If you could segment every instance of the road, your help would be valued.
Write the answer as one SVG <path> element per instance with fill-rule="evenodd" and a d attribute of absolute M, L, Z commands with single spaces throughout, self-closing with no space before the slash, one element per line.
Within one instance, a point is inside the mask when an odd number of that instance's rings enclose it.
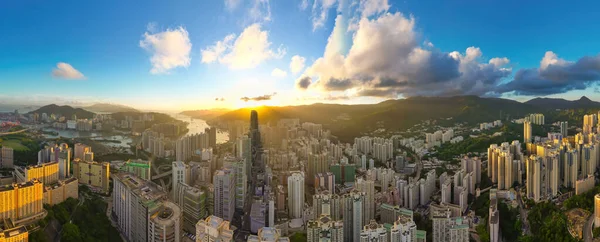
<path fill-rule="evenodd" d="M 593 228 L 594 214 L 590 215 L 587 221 L 584 226 L 583 233 L 584 242 L 592 242 L 593 238 L 592 230 Z"/>
<path fill-rule="evenodd" d="M 30 129 L 27 128 L 25 129 L 24 129 L 16 131 L 10 132 L 0 133 L 0 136 L 8 135 L 13 134 L 21 133 L 26 131 Z"/>
<path fill-rule="evenodd" d="M 516 191 L 517 196 L 517 200 L 519 203 L 519 207 L 520 217 L 522 224 L 522 231 L 527 235 L 531 235 L 531 233 L 529 229 L 529 225 L 527 219 L 527 212 L 524 208 L 524 206 L 521 197 L 521 192 L 519 188 L 517 187 Z"/>

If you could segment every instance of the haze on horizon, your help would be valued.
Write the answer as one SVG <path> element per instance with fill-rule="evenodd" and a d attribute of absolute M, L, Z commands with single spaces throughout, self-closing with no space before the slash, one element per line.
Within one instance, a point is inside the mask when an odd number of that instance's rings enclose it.
<path fill-rule="evenodd" d="M 235 108 L 263 105 L 297 105 L 315 103 L 375 103 L 388 99 L 415 96 L 440 96 L 471 95 L 508 98 L 523 101 L 538 97 L 555 97 L 573 100 L 585 96 L 600 102 L 600 47 L 597 42 L 600 24 L 595 18 L 600 2 L 571 4 L 559 1 L 549 1 L 542 5 L 518 1 L 488 2 L 361 0 L 314 0 L 272 1 L 268 0 L 154 1 L 69 1 L 60 3 L 21 1 L 0 2 L 0 21 L 3 32 L 0 44 L 0 104 L 43 105 L 52 103 L 82 106 L 94 103 L 112 103 L 126 105 L 142 110 L 167 110 L 174 111 L 216 108 Z"/>

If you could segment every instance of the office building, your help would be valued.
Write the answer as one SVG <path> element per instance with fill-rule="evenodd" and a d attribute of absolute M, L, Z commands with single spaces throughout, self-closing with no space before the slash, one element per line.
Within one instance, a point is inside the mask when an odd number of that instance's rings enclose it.
<path fill-rule="evenodd" d="M 236 209 L 243 209 L 244 207 L 248 184 L 248 164 L 249 158 L 248 160 L 241 158 L 229 157 L 224 158 L 224 167 L 231 169 L 235 171 L 236 182 L 235 186 L 236 192 L 235 201 L 236 199 Z"/>
<path fill-rule="evenodd" d="M 234 230 L 230 224 L 230 222 L 216 216 L 212 216 L 212 215 L 203 220 L 199 220 L 196 225 L 196 242 L 230 242 L 234 241 Z"/>
<path fill-rule="evenodd" d="M 183 214 L 183 229 L 188 232 L 194 232 L 197 221 L 205 218 L 209 215 L 208 212 L 208 204 L 207 200 L 208 196 L 206 192 L 199 188 L 198 187 L 194 187 L 184 183 L 181 183 L 178 190 L 177 200 L 173 201 L 177 204 L 179 204 Z"/>
<path fill-rule="evenodd" d="M 109 188 L 110 168 L 110 163 L 106 162 L 92 162 L 75 159 L 73 162 L 73 176 L 78 179 L 79 183 L 88 185 L 99 189 L 105 193 L 108 193 Z"/>
<path fill-rule="evenodd" d="M 288 177 L 288 206 L 289 214 L 290 218 L 302 218 L 304 207 L 304 174 L 300 172 L 296 172 Z"/>
<path fill-rule="evenodd" d="M 176 197 L 178 193 L 179 193 L 178 188 L 182 183 L 185 184 L 190 184 L 191 172 L 190 165 L 186 164 L 181 161 L 176 161 L 172 162 L 172 187 L 173 201 L 177 201 Z"/>
<path fill-rule="evenodd" d="M 329 215 L 319 215 L 316 219 L 308 221 L 307 226 L 307 242 L 319 242 L 323 241 L 338 242 L 344 242 L 344 226 L 341 220 L 337 220 L 332 219 Z"/>
<path fill-rule="evenodd" d="M 0 167 L 5 168 L 13 168 L 14 162 L 14 160 L 13 149 L 9 147 L 2 147 L 0 150 Z"/>
<path fill-rule="evenodd" d="M 34 178 L 33 180 L 21 183 L 14 183 L 11 185 L 7 185 L 0 187 L 0 201 L 4 201 L 0 205 L 0 218 L 7 219 L 11 219 L 14 221 L 29 218 L 43 218 L 43 183 Z"/>
<path fill-rule="evenodd" d="M 213 176 L 214 194 L 214 215 L 229 221 L 233 220 L 233 216 L 235 209 L 235 174 L 233 170 L 227 169 L 222 169 L 215 172 Z"/>
<path fill-rule="evenodd" d="M 359 242 L 360 235 L 363 224 L 363 205 L 365 198 L 365 194 L 356 190 L 352 190 L 352 191 L 342 196 L 343 206 L 343 226 L 344 240 L 346 242 Z"/>
<path fill-rule="evenodd" d="M 150 223 L 150 216 L 155 214 L 156 209 L 160 207 L 167 194 L 155 184 L 144 180 L 128 173 L 116 173 L 112 175 L 114 182 L 112 200 L 113 198 L 113 212 L 116 216 L 116 220 L 119 231 L 124 235 L 127 240 L 134 242 L 140 242 L 151 241 L 155 231 L 149 231 Z M 160 226 L 155 227 L 160 229 Z"/>
<path fill-rule="evenodd" d="M 182 230 L 181 226 L 182 216 L 181 209 L 175 204 L 171 202 L 167 201 L 162 201 L 158 207 L 154 209 L 149 215 L 148 228 L 148 242 L 180 242 L 182 237 Z"/>
<path fill-rule="evenodd" d="M 78 188 L 79 184 L 77 179 L 73 177 L 74 178 L 69 178 L 65 180 L 59 180 L 57 184 L 51 185 L 45 185 L 44 183 L 43 200 L 44 204 L 55 205 L 63 202 L 70 197 L 78 200 Z"/>
<path fill-rule="evenodd" d="M 40 181 L 46 185 L 50 185 L 56 183 L 59 179 L 59 162 L 52 162 L 50 163 L 43 163 L 39 165 L 32 166 L 28 166 L 24 168 L 19 167 L 15 167 L 14 172 L 15 177 L 18 182 L 23 182 L 30 181 L 36 179 Z"/>

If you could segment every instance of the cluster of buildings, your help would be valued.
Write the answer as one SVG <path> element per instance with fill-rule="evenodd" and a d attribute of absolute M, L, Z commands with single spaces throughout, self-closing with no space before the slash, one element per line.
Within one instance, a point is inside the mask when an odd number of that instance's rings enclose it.
<path fill-rule="evenodd" d="M 445 131 L 439 130 L 433 133 L 426 133 L 426 137 L 425 141 L 427 145 L 428 149 L 436 146 L 440 146 L 445 143 L 450 142 L 454 137 L 454 133 L 453 129 L 449 129 Z"/>
<path fill-rule="evenodd" d="M 500 120 L 496 120 L 492 122 L 488 122 L 480 123 L 479 125 L 479 129 L 482 130 L 486 130 L 491 129 L 497 127 L 501 127 L 502 125 L 502 121 Z"/>
<path fill-rule="evenodd" d="M 12 148 L 8 147 L 1 147 L 0 150 L 0 167 L 3 168 L 12 168 L 14 164 L 14 153 Z"/>
<path fill-rule="evenodd" d="M 160 124 L 161 128 L 153 127 L 142 132 L 142 148 L 146 151 L 158 157 L 173 157 L 179 161 L 202 160 L 209 160 L 212 155 L 212 148 L 216 147 L 216 128 L 206 128 L 204 133 L 188 135 L 175 139 L 172 135 L 181 133 L 178 128 L 167 129 L 171 126 L 178 127 L 178 125 L 172 124 Z"/>

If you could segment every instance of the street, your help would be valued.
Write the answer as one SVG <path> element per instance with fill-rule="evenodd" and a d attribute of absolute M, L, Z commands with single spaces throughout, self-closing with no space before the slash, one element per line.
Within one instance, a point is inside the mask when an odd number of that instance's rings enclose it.
<path fill-rule="evenodd" d="M 584 242 L 591 242 L 593 239 L 592 229 L 593 229 L 594 214 L 590 215 L 584 226 L 583 233 Z"/>

